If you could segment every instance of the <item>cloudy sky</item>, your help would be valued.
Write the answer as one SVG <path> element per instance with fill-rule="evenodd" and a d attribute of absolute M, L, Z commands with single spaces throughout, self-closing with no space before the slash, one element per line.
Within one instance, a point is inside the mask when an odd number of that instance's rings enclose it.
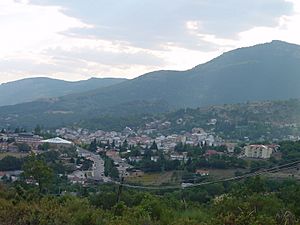
<path fill-rule="evenodd" d="M 68 80 L 79 80 L 91 77 L 121 77 L 132 78 L 153 70 L 165 69 L 184 70 L 209 60 L 227 51 L 235 48 L 268 42 L 274 39 L 300 44 L 300 0 L 167 0 L 37 0 L 0 0 L 0 83 L 28 77 L 45 76 Z"/>

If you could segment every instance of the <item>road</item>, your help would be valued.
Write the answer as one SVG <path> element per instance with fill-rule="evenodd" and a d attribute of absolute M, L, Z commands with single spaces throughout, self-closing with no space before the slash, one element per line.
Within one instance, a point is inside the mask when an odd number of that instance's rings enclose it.
<path fill-rule="evenodd" d="M 94 153 L 89 151 L 82 148 L 77 147 L 78 154 L 93 161 L 94 163 L 92 168 L 93 174 L 91 178 L 98 181 L 110 182 L 112 180 L 108 177 L 105 177 L 104 172 L 104 160 L 98 155 Z"/>

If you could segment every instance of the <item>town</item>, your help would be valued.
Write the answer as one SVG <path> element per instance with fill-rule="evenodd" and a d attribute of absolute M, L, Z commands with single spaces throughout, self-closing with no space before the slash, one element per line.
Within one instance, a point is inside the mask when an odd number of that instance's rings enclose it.
<path fill-rule="evenodd" d="M 14 132 L 3 130 L 0 135 L 0 153 L 1 157 L 0 164 L 0 175 L 2 179 L 18 180 L 22 173 L 20 165 L 17 170 L 6 168 L 1 168 L 1 162 L 9 157 L 24 158 L 32 154 L 41 155 L 51 151 L 56 151 L 56 159 L 65 169 L 56 175 L 66 178 L 70 184 L 79 184 L 84 185 L 114 182 L 125 178 L 125 181 L 130 183 L 155 185 L 185 183 L 215 179 L 221 176 L 235 176 L 252 171 L 255 167 L 269 164 L 270 158 L 274 161 L 283 159 L 279 143 L 260 144 L 229 142 L 201 128 L 194 128 L 189 132 L 182 134 L 171 134 L 167 136 L 161 135 L 157 136 L 153 135 L 153 124 L 148 124 L 145 129 L 134 130 L 126 126 L 121 132 L 97 130 L 93 132 L 82 128 L 61 128 L 54 131 L 47 140 L 45 136 L 49 136 L 49 131 L 45 135 L 38 129 L 31 133 L 18 130 Z M 150 183 L 144 183 L 142 178 L 150 174 L 157 174 Z M 159 182 L 161 174 L 168 174 L 167 178 Z M 169 122 L 166 121 L 159 126 L 170 126 Z M 295 176 L 300 176 L 298 172 Z"/>

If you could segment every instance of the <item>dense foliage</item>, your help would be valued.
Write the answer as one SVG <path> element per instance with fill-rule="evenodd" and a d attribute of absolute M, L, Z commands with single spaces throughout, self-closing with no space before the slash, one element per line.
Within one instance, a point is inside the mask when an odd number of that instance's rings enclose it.
<path fill-rule="evenodd" d="M 8 156 L 4 157 L 4 158 L 0 160 L 0 171 L 7 171 L 20 170 L 22 168 L 23 160 L 12 156 Z"/>
<path fill-rule="evenodd" d="M 18 184 L 11 187 L 0 186 L 0 224 L 6 225 L 45 224 L 95 225 L 99 224 L 112 225 L 139 225 L 143 224 L 152 225 L 195 225 L 199 224 L 214 225 L 226 224 L 243 225 L 253 225 L 266 224 L 270 225 L 299 224 L 300 214 L 300 187 L 299 183 L 291 180 L 283 181 L 266 180 L 258 177 L 235 183 L 221 183 L 197 188 L 174 191 L 165 191 L 149 192 L 124 189 L 119 198 L 117 197 L 118 189 L 114 186 L 102 186 L 97 193 L 78 192 L 79 196 L 75 197 L 68 195 L 63 196 L 43 195 L 37 193 L 35 188 Z"/>

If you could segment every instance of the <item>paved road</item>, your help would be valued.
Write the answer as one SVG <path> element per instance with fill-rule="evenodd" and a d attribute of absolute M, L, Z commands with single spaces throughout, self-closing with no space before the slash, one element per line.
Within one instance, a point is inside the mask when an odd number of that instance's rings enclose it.
<path fill-rule="evenodd" d="M 88 158 L 94 162 L 92 170 L 93 170 L 93 174 L 92 179 L 97 180 L 103 180 L 104 182 L 108 182 L 112 180 L 108 177 L 105 177 L 104 172 L 104 160 L 98 155 L 94 153 L 84 149 L 78 147 L 77 150 L 78 150 L 78 154 L 82 155 L 83 157 Z"/>

